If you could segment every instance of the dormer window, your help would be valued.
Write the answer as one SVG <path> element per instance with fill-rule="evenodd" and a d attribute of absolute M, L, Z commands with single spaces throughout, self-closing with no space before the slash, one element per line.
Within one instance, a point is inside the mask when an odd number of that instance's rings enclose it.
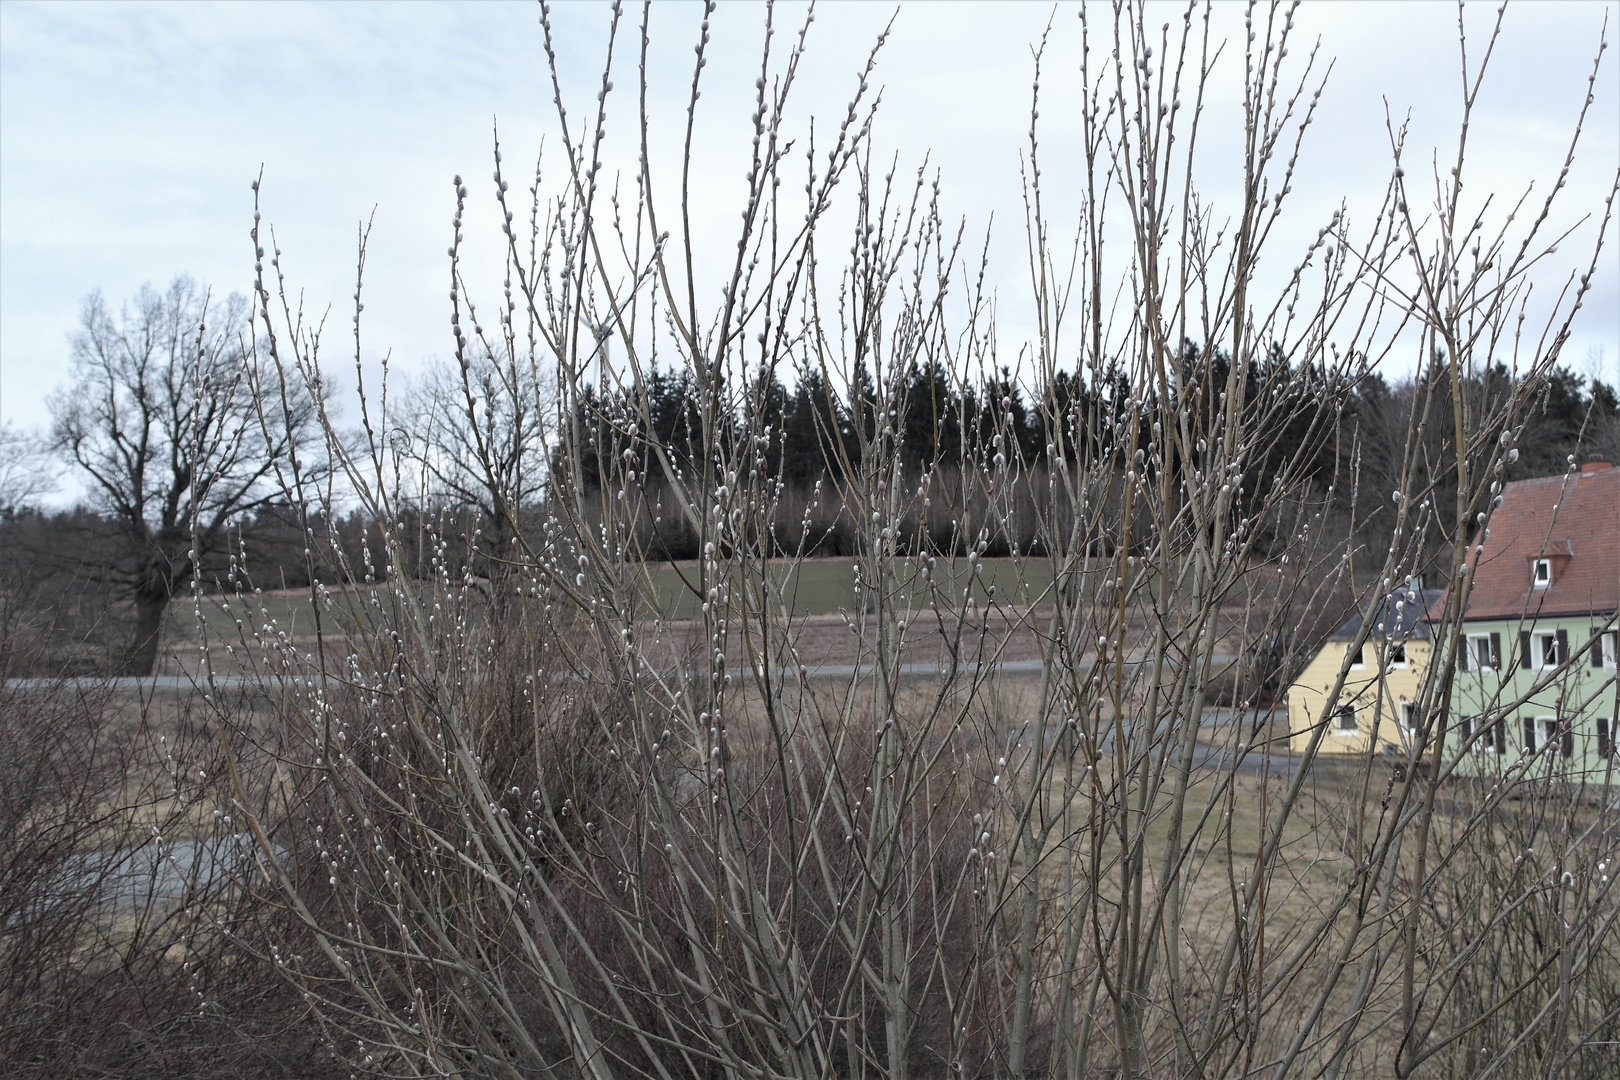
<path fill-rule="evenodd" d="M 1533 560 L 1532 567 L 1532 583 L 1534 588 L 1539 589 L 1547 588 L 1551 584 L 1552 578 L 1551 558 L 1538 558 Z"/>

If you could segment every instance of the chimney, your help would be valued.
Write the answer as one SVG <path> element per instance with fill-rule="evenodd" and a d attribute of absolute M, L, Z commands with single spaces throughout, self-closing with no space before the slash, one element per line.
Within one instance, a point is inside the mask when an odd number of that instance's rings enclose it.
<path fill-rule="evenodd" d="M 1583 476 L 1597 473 L 1613 467 L 1611 463 L 1598 454 L 1591 454 L 1582 465 L 1581 472 Z"/>

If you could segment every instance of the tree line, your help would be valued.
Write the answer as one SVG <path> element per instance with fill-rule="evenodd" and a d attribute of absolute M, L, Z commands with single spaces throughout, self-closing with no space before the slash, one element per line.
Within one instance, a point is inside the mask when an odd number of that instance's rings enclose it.
<path fill-rule="evenodd" d="M 480 412 L 456 402 L 455 381 L 430 368 L 406 394 L 399 429 L 418 432 L 401 456 L 434 477 L 431 494 L 400 503 L 417 555 L 401 572 L 420 574 L 431 564 L 431 532 L 472 535 L 465 568 L 486 579 L 499 573 L 508 536 L 488 480 L 468 470 L 477 436 L 513 442 L 508 468 L 530 472 L 524 517 L 544 517 L 549 477 L 575 476 L 590 500 L 608 498 L 625 483 L 624 454 L 652 444 L 663 450 L 627 473 L 652 497 L 638 536 L 647 559 L 689 560 L 699 556 L 699 534 L 669 494 L 672 483 L 691 483 L 745 425 L 766 433 L 765 469 L 784 493 L 767 539 L 775 552 L 846 557 L 855 552 L 857 529 L 838 496 L 879 455 L 913 487 L 925 473 L 953 473 L 937 505 L 915 507 L 901 546 L 944 556 L 965 554 L 985 513 L 962 480 L 998 467 L 1013 470 L 1028 510 L 991 528 L 982 552 L 991 557 L 1044 550 L 1033 526 L 1052 470 L 1104 465 L 1122 474 L 1131 468 L 1131 449 L 1153 444 L 1152 422 L 1166 393 L 1197 433 L 1217 431 L 1233 385 L 1257 447 L 1235 515 L 1270 483 L 1276 463 L 1302 463 L 1327 517 L 1370 553 L 1388 545 L 1389 518 L 1378 495 L 1396 488 L 1410 453 L 1447 533 L 1457 515 L 1449 427 L 1422 419 L 1450 415 L 1452 390 L 1442 354 L 1418 375 L 1391 380 L 1375 370 L 1347 380 L 1273 348 L 1246 364 L 1234 385 L 1230 355 L 1187 341 L 1176 356 L 1167 387 L 1133 384 L 1121 362 L 1082 374 L 1060 369 L 1033 386 L 1006 367 L 975 375 L 951 371 L 942 359 L 914 360 L 882 397 L 896 413 L 880 422 L 880 396 L 863 364 L 839 381 L 806 364 L 788 381 L 767 367 L 701 388 L 690 368 L 654 369 L 632 388 L 587 383 L 564 418 L 545 417 L 538 374 L 516 395 L 500 392 L 522 366 L 485 359 Z M 319 483 L 331 470 L 312 442 L 318 402 L 246 361 L 244 302 L 233 296 L 210 311 L 209 292 L 181 276 L 163 292 L 147 287 L 115 314 L 98 294 L 87 299 L 71 346 L 73 379 L 51 399 L 52 429 L 32 442 L 11 431 L 4 445 L 8 491 L 0 494 L 0 549 L 5 550 L 1 656 L 22 655 L 77 670 L 148 674 L 158 661 L 163 614 L 194 581 L 211 591 L 234 571 L 272 588 L 307 588 L 337 548 L 351 567 L 382 546 L 378 526 L 358 510 L 298 512 L 282 483 L 300 451 L 306 482 Z M 1541 381 L 1506 479 L 1553 474 L 1589 455 L 1612 460 L 1620 444 L 1620 402 L 1613 387 L 1563 366 Z M 1462 388 L 1470 407 L 1487 411 L 1514 396 L 1514 375 L 1500 362 L 1468 377 Z M 52 464 L 73 470 L 87 494 L 70 509 L 44 509 L 37 480 Z M 1141 470 L 1169 469 L 1182 485 L 1204 462 L 1143 457 Z M 556 458 L 568 445 L 580 448 L 577 472 Z M 705 398 L 718 410 L 719 422 L 703 423 Z"/>
<path fill-rule="evenodd" d="M 1120 472 L 1129 467 L 1120 450 L 1152 443 L 1151 416 L 1161 413 L 1160 397 L 1192 402 L 1193 435 L 1218 430 L 1232 364 L 1229 354 L 1184 341 L 1168 395 L 1132 384 L 1121 362 L 1087 378 L 1066 370 L 1028 388 L 1009 368 L 981 378 L 954 376 L 938 361 L 911 364 L 893 399 L 903 404 L 889 424 L 879 426 L 871 375 L 858 363 L 849 382 L 854 400 L 832 391 L 816 369 L 799 370 L 791 388 L 774 371 L 760 370 L 734 391 L 722 385 L 722 441 L 745 416 L 772 435 L 769 475 L 794 491 L 807 492 L 823 479 L 838 487 L 859 477 L 864 450 L 882 435 L 889 438 L 907 481 L 940 468 L 983 469 L 1001 452 L 1025 475 L 1118 457 Z M 1453 396 L 1442 353 L 1421 373 L 1392 380 L 1376 370 L 1346 381 L 1303 362 L 1291 365 L 1279 346 L 1245 365 L 1238 392 L 1247 421 L 1260 429 L 1249 491 L 1264 490 L 1280 464 L 1303 456 L 1307 473 L 1334 511 L 1343 512 L 1359 485 L 1385 492 L 1398 484 L 1407 435 L 1417 436 L 1432 470 L 1423 475 L 1438 508 L 1455 518 L 1454 480 L 1442 468 L 1451 438 L 1439 423 L 1417 423 L 1414 417 L 1449 416 Z M 614 485 L 617 458 L 641 439 L 676 452 L 647 462 L 641 481 L 656 485 L 701 474 L 707 454 L 694 378 L 687 370 L 654 370 L 638 390 L 616 392 L 585 386 L 573 413 L 585 445 L 579 471 L 594 494 Z M 1570 457 L 1612 459 L 1620 445 L 1620 398 L 1608 384 L 1562 365 L 1544 380 L 1523 423 L 1522 453 L 1507 468 L 1508 481 L 1564 471 Z M 1516 382 L 1506 365 L 1497 363 L 1466 379 L 1461 394 L 1471 407 L 1489 409 L 1511 398 Z M 1207 464 L 1197 456 L 1163 462 L 1178 482 Z M 658 554 L 674 558 L 695 557 L 692 538 L 667 541 Z M 925 545 L 934 552 L 960 553 L 963 542 L 930 533 Z M 848 554 L 832 539 L 826 554 Z M 1377 520 L 1363 526 L 1377 542 Z"/>

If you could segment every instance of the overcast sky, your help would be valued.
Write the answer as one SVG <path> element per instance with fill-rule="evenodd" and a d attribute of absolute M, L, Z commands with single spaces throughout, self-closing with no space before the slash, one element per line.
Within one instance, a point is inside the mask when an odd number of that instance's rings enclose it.
<path fill-rule="evenodd" d="M 491 120 L 498 119 L 509 159 L 531 160 L 553 117 L 535 6 L 527 3 L 385 4 L 41 4 L 0 2 L 0 417 L 27 427 L 45 422 L 44 396 L 62 381 L 81 299 L 98 288 L 113 302 L 184 272 L 220 291 L 246 290 L 250 269 L 251 180 L 264 168 L 265 217 L 276 226 L 289 270 L 315 308 L 334 303 L 345 326 L 357 223 L 375 210 L 366 304 L 368 342 L 406 367 L 449 351 L 445 256 L 456 172 L 474 179 L 472 203 L 487 215 Z M 941 172 L 946 210 L 981 232 L 994 210 L 995 281 L 1005 294 L 1023 281 L 1018 159 L 1028 121 L 1032 44 L 1052 18 L 1041 114 L 1052 156 L 1046 181 L 1061 187 L 1080 33 L 1072 6 L 906 3 L 877 67 L 884 97 L 874 145 L 911 167 L 927 159 Z M 1376 202 L 1391 173 L 1383 101 L 1400 117 L 1410 112 L 1417 160 L 1438 144 L 1451 151 L 1459 105 L 1455 6 L 1447 3 L 1313 3 L 1298 14 L 1300 46 L 1316 39 L 1335 64 L 1296 187 L 1297 234 L 1305 236 L 1343 199 Z M 1556 175 L 1605 18 L 1615 37 L 1615 2 L 1535 2 L 1512 7 L 1470 142 L 1474 188 L 1517 195 L 1532 178 Z M 764 8 L 736 2 L 719 8 L 706 97 L 713 150 L 702 177 L 713 213 L 734 216 L 727 199 L 741 177 L 723 150 L 742 143 Z M 836 119 L 867 49 L 895 8 L 833 3 L 818 10 L 798 113 Z M 1568 221 L 1600 208 L 1620 162 L 1620 79 L 1611 47 L 1565 208 Z M 1620 266 L 1613 228 L 1598 283 L 1564 360 L 1586 373 L 1620 382 Z M 699 8 L 672 2 L 654 8 L 653 109 L 675 119 L 684 105 Z M 605 5 L 558 4 L 555 16 L 567 89 L 582 108 L 593 97 L 608 15 Z M 1242 6 L 1217 4 L 1219 33 L 1241 32 Z M 1482 40 L 1492 5 L 1468 7 L 1470 31 Z M 1237 48 L 1225 59 L 1224 86 L 1239 75 Z M 1178 7 L 1152 10 L 1152 22 L 1181 20 Z M 778 21 L 794 24 L 802 8 L 783 6 Z M 628 140 L 628 118 L 608 128 Z M 1016 312 L 1002 325 L 1017 335 Z"/>

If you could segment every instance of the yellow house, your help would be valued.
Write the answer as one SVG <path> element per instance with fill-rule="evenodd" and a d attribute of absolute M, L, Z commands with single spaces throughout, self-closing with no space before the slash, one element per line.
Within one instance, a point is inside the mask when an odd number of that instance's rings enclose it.
<path fill-rule="evenodd" d="M 1416 711 L 1431 652 L 1429 629 L 1422 616 L 1441 594 L 1439 590 L 1424 590 L 1420 579 L 1416 579 L 1377 606 L 1372 626 L 1362 645 L 1351 653 L 1367 614 L 1359 612 L 1337 630 L 1288 687 L 1287 696 L 1291 751 L 1304 752 L 1318 727 L 1325 725 L 1318 753 L 1359 754 L 1396 751 L 1409 738 L 1419 719 Z M 1330 694 L 1347 659 L 1350 664 L 1340 693 L 1330 702 Z"/>

